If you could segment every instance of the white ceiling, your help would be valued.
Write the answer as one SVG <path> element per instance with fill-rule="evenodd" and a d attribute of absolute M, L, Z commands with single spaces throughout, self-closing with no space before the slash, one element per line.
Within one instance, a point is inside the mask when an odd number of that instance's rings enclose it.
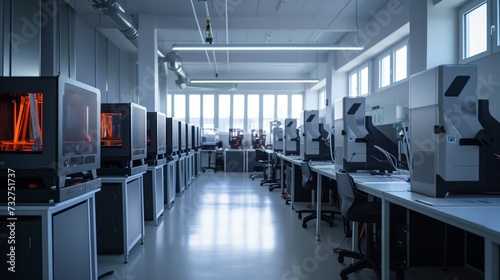
<path fill-rule="evenodd" d="M 119 0 L 130 20 L 137 25 L 138 14 L 155 15 L 159 51 L 166 53 L 171 51 L 172 44 L 203 44 L 194 15 L 193 6 L 204 38 L 208 7 L 213 33 L 214 43 L 261 44 L 334 44 L 348 32 L 356 32 L 356 20 L 363 22 L 382 7 L 387 0 L 227 0 L 227 20 L 228 32 L 226 32 L 226 0 L 208 0 L 204 1 L 194 0 Z M 219 51 L 215 52 L 215 61 L 213 51 L 208 52 L 208 58 L 205 52 L 179 52 L 190 79 L 215 78 L 216 72 L 219 78 L 313 78 L 324 69 L 327 51 L 300 52 L 295 51 L 277 52 L 234 52 Z M 71 5 L 107 37 L 125 51 L 136 54 L 137 50 L 133 44 L 129 43 L 101 11 L 94 9 L 91 4 L 92 0 L 84 1 L 72 0 Z"/>

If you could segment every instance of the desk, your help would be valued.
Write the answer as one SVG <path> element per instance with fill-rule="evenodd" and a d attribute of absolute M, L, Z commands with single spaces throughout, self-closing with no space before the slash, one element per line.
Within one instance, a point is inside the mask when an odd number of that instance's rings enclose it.
<path fill-rule="evenodd" d="M 389 240 L 390 204 L 393 203 L 454 226 L 475 234 L 484 238 L 485 242 L 485 279 L 499 279 L 500 274 L 498 266 L 499 260 L 500 226 L 498 223 L 498 216 L 500 213 L 500 198 L 491 196 L 483 197 L 479 196 L 467 197 L 433 198 L 410 192 L 398 192 L 388 191 L 383 194 L 382 203 L 382 279 L 389 279 L 389 263 L 390 255 Z"/>
<path fill-rule="evenodd" d="M 294 195 L 295 191 L 295 170 L 294 165 L 300 166 L 301 161 L 300 156 L 286 156 L 281 153 L 279 153 L 277 154 L 280 159 L 281 168 L 280 173 L 281 193 L 285 192 L 284 191 L 284 170 L 285 162 L 287 162 L 291 164 L 292 165 L 290 183 L 291 187 L 289 195 L 290 195 L 291 199 L 291 207 L 293 211 L 295 209 L 294 206 L 295 199 Z"/>

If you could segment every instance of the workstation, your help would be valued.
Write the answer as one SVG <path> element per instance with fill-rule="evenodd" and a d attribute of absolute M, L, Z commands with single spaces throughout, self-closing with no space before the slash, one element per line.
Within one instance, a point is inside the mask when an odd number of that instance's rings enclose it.
<path fill-rule="evenodd" d="M 93 0 L 89 2 L 45 0 L 1 1 L 0 6 L 0 64 L 0 226 L 0 279 L 281 279 L 500 279 L 500 227 L 496 217 L 500 214 L 500 156 L 499 41 L 498 0 L 355 0 L 245 1 L 199 0 L 175 1 Z"/>

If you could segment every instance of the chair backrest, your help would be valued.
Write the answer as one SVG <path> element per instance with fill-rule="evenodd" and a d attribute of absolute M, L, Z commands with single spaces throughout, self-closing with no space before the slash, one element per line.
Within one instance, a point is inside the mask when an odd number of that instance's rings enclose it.
<path fill-rule="evenodd" d="M 316 189 L 316 181 L 314 177 L 311 173 L 309 163 L 305 161 L 304 161 L 302 162 L 301 163 L 302 185 L 304 189 L 306 189 L 311 190 Z"/>
<path fill-rule="evenodd" d="M 355 187 L 353 178 L 344 170 L 340 170 L 336 172 L 337 187 L 339 195 L 340 205 L 340 211 L 343 217 L 349 218 L 349 213 L 348 215 L 349 210 L 354 203 L 356 198 Z"/>
<path fill-rule="evenodd" d="M 256 154 L 255 159 L 258 163 L 259 160 L 266 161 L 268 160 L 268 153 L 265 151 L 261 149 L 257 149 L 255 150 Z"/>

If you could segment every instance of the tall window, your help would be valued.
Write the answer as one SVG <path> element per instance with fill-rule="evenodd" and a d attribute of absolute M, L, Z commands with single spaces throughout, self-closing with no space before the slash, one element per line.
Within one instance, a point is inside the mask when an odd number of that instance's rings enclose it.
<path fill-rule="evenodd" d="M 288 117 L 288 95 L 277 95 L 277 119 L 282 121 L 284 119 Z"/>
<path fill-rule="evenodd" d="M 391 81 L 391 58 L 390 54 L 387 54 L 382 57 L 379 61 L 379 87 L 382 88 L 387 86 L 390 85 Z"/>
<path fill-rule="evenodd" d="M 231 96 L 226 94 L 225 94 L 223 95 L 219 95 L 219 112 L 218 110 L 219 125 L 218 127 L 219 131 L 223 131 L 228 132 L 230 127 L 230 113 L 231 113 L 230 109 L 231 103 L 230 104 Z"/>
<path fill-rule="evenodd" d="M 303 111 L 303 96 L 301 95 L 296 94 L 291 96 L 291 118 L 293 118 L 297 119 L 297 126 L 300 126 L 301 124 L 301 119 L 300 119 L 302 111 Z"/>
<path fill-rule="evenodd" d="M 261 127 L 260 126 L 259 120 L 260 110 L 259 100 L 260 95 L 252 94 L 247 96 L 247 127 L 250 132 L 253 129 L 265 129 Z"/>
<path fill-rule="evenodd" d="M 215 117 L 214 110 L 215 103 L 214 100 L 214 95 L 212 94 L 204 94 L 203 97 L 203 117 L 202 124 L 204 128 L 215 128 L 214 123 L 214 115 Z"/>
<path fill-rule="evenodd" d="M 179 120 L 186 121 L 186 95 L 182 94 L 176 94 L 174 95 L 173 108 L 173 114 L 175 118 Z"/>
<path fill-rule="evenodd" d="M 490 42 L 490 26 L 495 24 L 491 24 L 489 8 L 490 10 L 489 0 L 473 0 L 464 5 L 460 10 L 461 38 L 461 45 L 460 43 L 461 55 L 460 60 L 463 62 L 467 62 L 473 59 L 479 58 L 489 54 L 490 52 L 489 46 Z"/>
<path fill-rule="evenodd" d="M 266 132 L 270 133 L 269 128 L 270 130 L 270 122 L 274 120 L 275 120 L 275 107 L 274 105 L 275 95 L 263 95 L 263 129 L 267 131 Z"/>
<path fill-rule="evenodd" d="M 408 75 L 408 41 L 404 40 L 391 48 L 378 57 L 378 88 L 384 88 L 393 84 L 400 81 L 407 79 Z"/>
<path fill-rule="evenodd" d="M 353 97 L 360 96 L 365 96 L 369 94 L 369 64 L 367 63 L 353 71 L 349 75 L 349 96 Z"/>
<path fill-rule="evenodd" d="M 233 112 L 232 116 L 233 118 L 233 122 L 232 127 L 235 128 L 243 129 L 244 127 L 244 112 L 245 96 L 240 94 L 236 94 L 238 95 L 233 95 Z"/>
<path fill-rule="evenodd" d="M 407 63 L 408 59 L 407 58 L 407 46 L 405 43 L 404 45 L 394 51 L 394 81 L 397 82 L 399 81 L 407 78 L 407 69 L 408 71 Z"/>
<path fill-rule="evenodd" d="M 190 94 L 189 97 L 189 124 L 199 126 L 201 122 L 201 100 L 200 95 L 194 94 Z"/>

